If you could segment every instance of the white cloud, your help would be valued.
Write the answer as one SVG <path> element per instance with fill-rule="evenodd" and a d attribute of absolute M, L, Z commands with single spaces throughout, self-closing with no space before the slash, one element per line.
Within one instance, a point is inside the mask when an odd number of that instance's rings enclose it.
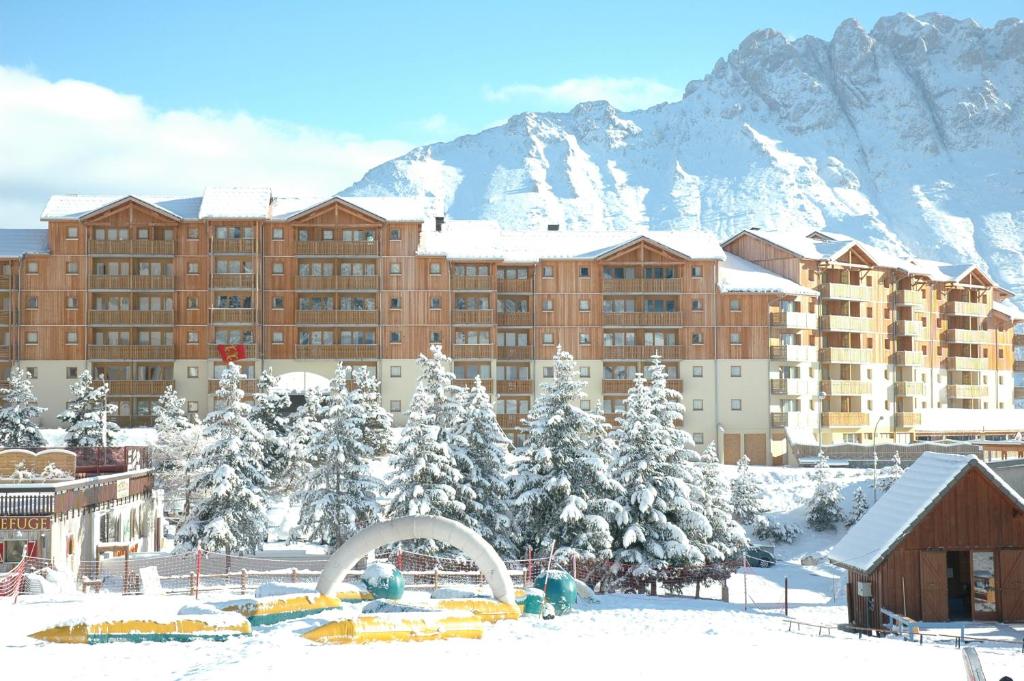
<path fill-rule="evenodd" d="M 567 108 L 583 101 L 606 100 L 620 110 L 633 110 L 680 98 L 682 93 L 678 89 L 651 79 L 641 78 L 603 78 L 593 77 L 568 79 L 552 85 L 522 84 L 513 84 L 494 89 L 485 89 L 484 96 L 488 101 L 508 101 L 516 99 L 532 99 Z"/>
<path fill-rule="evenodd" d="M 334 192 L 345 188 L 367 170 L 408 150 L 412 145 L 399 140 L 368 140 L 352 134 L 338 133 L 234 113 L 206 110 L 153 110 L 138 97 L 119 93 L 92 83 L 71 80 L 49 81 L 20 69 L 0 68 L 0 227 L 35 226 L 48 196 L 57 193 L 118 193 L 199 194 L 205 185 L 254 184 L 273 187 L 275 191 Z"/>

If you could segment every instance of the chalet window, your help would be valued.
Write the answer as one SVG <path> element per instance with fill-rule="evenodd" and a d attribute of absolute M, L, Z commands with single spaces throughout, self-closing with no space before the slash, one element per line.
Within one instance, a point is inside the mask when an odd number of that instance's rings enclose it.
<path fill-rule="evenodd" d="M 66 299 L 66 309 L 78 309 L 77 297 L 73 296 L 68 296 Z"/>
<path fill-rule="evenodd" d="M 703 366 L 699 365 L 692 366 L 692 376 L 696 378 L 703 377 Z"/>
<path fill-rule="evenodd" d="M 187 369 L 187 378 L 199 378 L 199 370 L 198 366 L 188 366 Z"/>
<path fill-rule="evenodd" d="M 38 296 L 29 296 L 26 300 L 26 309 L 38 309 Z"/>
<path fill-rule="evenodd" d="M 284 309 L 284 297 L 277 296 L 272 298 L 272 309 Z"/>
<path fill-rule="evenodd" d="M 579 268 L 579 276 L 582 278 L 590 278 L 590 269 L 587 265 Z"/>
<path fill-rule="evenodd" d="M 38 367 L 25 367 L 26 372 L 31 379 L 38 379 Z"/>
<path fill-rule="evenodd" d="M 545 366 L 547 367 L 543 367 L 542 374 L 544 378 L 553 378 L 554 374 L 554 368 L 550 366 Z"/>
<path fill-rule="evenodd" d="M 400 400 L 390 400 L 389 406 L 391 413 L 399 413 L 402 409 Z"/>
<path fill-rule="evenodd" d="M 542 342 L 546 345 L 550 345 L 554 343 L 553 333 L 544 333 L 542 336 Z"/>
<path fill-rule="evenodd" d="M 591 337 L 589 333 L 582 333 L 582 331 L 579 335 L 579 343 L 582 345 L 590 345 L 591 341 Z"/>
<path fill-rule="evenodd" d="M 432 343 L 442 343 L 442 336 L 441 332 L 434 331 L 431 332 L 430 341 Z"/>
<path fill-rule="evenodd" d="M 199 341 L 199 336 L 198 332 L 194 331 L 189 331 L 187 334 L 187 343 L 192 344 L 197 344 Z"/>
<path fill-rule="evenodd" d="M 71 367 L 66 367 L 66 379 L 72 380 L 78 378 L 78 368 L 73 366 Z"/>
<path fill-rule="evenodd" d="M 79 234 L 77 226 L 69 226 L 67 232 L 67 239 L 77 239 Z"/>
<path fill-rule="evenodd" d="M 691 301 L 691 311 L 701 311 L 703 308 L 703 302 L 700 298 L 696 298 Z"/>
<path fill-rule="evenodd" d="M 704 407 L 703 399 L 694 399 L 692 403 L 692 411 L 703 411 Z"/>
<path fill-rule="evenodd" d="M 70 331 L 66 333 L 66 344 L 78 344 L 78 333 L 74 331 Z"/>
<path fill-rule="evenodd" d="M 696 278 L 702 278 L 703 274 L 702 266 L 696 265 L 691 267 L 691 277 Z"/>
<path fill-rule="evenodd" d="M 670 279 L 675 277 L 675 267 L 650 266 L 644 268 L 644 277 L 647 279 Z"/>
<path fill-rule="evenodd" d="M 199 238 L 200 232 L 198 227 L 189 227 L 187 231 L 187 238 L 190 240 L 198 240 Z"/>
<path fill-rule="evenodd" d="M 692 435 L 695 444 L 700 445 L 704 445 L 704 434 L 701 432 L 693 432 Z"/>
<path fill-rule="evenodd" d="M 305 229 L 298 229 L 297 232 L 297 237 L 298 241 L 303 242 L 309 242 L 309 231 Z"/>
<path fill-rule="evenodd" d="M 187 298 L 186 309 L 198 309 L 198 300 L 195 296 L 191 296 Z"/>
<path fill-rule="evenodd" d="M 731 345 L 741 345 L 741 334 L 737 332 L 731 332 L 729 335 L 729 340 Z"/>
<path fill-rule="evenodd" d="M 323 229 L 322 232 L 322 241 L 334 241 L 334 229 Z"/>
<path fill-rule="evenodd" d="M 590 371 L 590 367 L 585 366 L 581 366 L 579 369 L 579 374 L 581 378 L 589 378 L 591 375 Z"/>
<path fill-rule="evenodd" d="M 542 276 L 545 278 L 552 278 L 554 275 L 552 266 L 544 266 L 542 270 Z"/>
<path fill-rule="evenodd" d="M 38 273 L 39 269 L 39 263 L 36 261 L 27 261 L 26 266 L 27 273 L 32 274 Z"/>
<path fill-rule="evenodd" d="M 584 411 L 590 411 L 592 407 L 590 400 L 584 399 L 580 401 L 580 408 Z"/>
<path fill-rule="evenodd" d="M 272 344 L 283 344 L 284 340 L 284 335 L 282 331 L 273 331 L 272 334 Z"/>
<path fill-rule="evenodd" d="M 400 263 L 394 262 L 389 264 L 389 271 L 391 275 L 401 275 L 401 267 Z"/>
<path fill-rule="evenodd" d="M 731 399 L 730 403 L 730 407 L 732 411 L 742 411 L 742 399 Z"/>
<path fill-rule="evenodd" d="M 390 332 L 390 343 L 401 343 L 401 332 Z"/>
<path fill-rule="evenodd" d="M 198 413 L 199 409 L 198 401 L 187 401 L 187 411 L 190 413 Z"/>
<path fill-rule="evenodd" d="M 397 310 L 401 308 L 401 302 L 400 298 L 392 297 L 389 303 L 389 308 Z"/>
<path fill-rule="evenodd" d="M 699 332 L 691 334 L 691 345 L 703 345 L 704 341 L 703 334 Z"/>
<path fill-rule="evenodd" d="M 272 265 L 272 274 L 279 275 L 284 273 L 284 267 L 283 263 L 279 262 L 273 262 Z"/>
<path fill-rule="evenodd" d="M 191 261 L 187 263 L 187 274 L 194 275 L 199 273 L 199 263 L 197 262 Z"/>
<path fill-rule="evenodd" d="M 394 365 L 390 367 L 390 377 L 401 377 L 402 373 L 402 369 L 400 365 Z"/>
<path fill-rule="evenodd" d="M 430 275 L 441 275 L 441 264 L 436 262 L 432 262 L 429 266 L 429 271 Z"/>
<path fill-rule="evenodd" d="M 441 309 L 441 299 L 438 297 L 432 297 L 430 303 L 430 309 Z"/>
<path fill-rule="evenodd" d="M 26 332 L 26 343 L 30 345 L 38 344 L 38 332 L 32 331 Z"/>
<path fill-rule="evenodd" d="M 553 311 L 553 301 L 550 299 L 544 299 L 542 306 L 543 311 L 547 312 L 548 311 Z"/>
<path fill-rule="evenodd" d="M 279 227 L 272 228 L 272 240 L 279 241 L 284 240 L 284 232 L 283 228 Z"/>
<path fill-rule="evenodd" d="M 585 312 L 590 310 L 590 301 L 582 298 L 579 302 L 579 310 Z"/>
<path fill-rule="evenodd" d="M 390 232 L 390 240 L 395 241 L 401 241 L 401 234 L 399 229 L 391 229 Z"/>
<path fill-rule="evenodd" d="M 733 312 L 737 312 L 741 311 L 741 303 L 739 299 L 730 299 L 729 304 L 729 309 Z"/>

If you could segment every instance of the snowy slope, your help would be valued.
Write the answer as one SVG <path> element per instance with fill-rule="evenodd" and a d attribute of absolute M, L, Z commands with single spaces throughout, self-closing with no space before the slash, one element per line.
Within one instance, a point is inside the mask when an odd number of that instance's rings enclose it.
<path fill-rule="evenodd" d="M 373 169 L 342 194 L 357 196 L 384 194 L 438 197 L 452 218 L 495 219 L 508 226 L 523 228 L 550 221 L 574 228 L 705 228 L 723 237 L 750 226 L 807 232 L 814 227 L 836 229 L 886 248 L 955 262 L 982 259 L 998 279 L 1020 291 L 1024 284 L 1024 22 L 1011 18 L 989 27 L 932 13 L 918 17 L 901 14 L 879 20 L 870 32 L 851 19 L 840 25 L 830 41 L 808 36 L 793 41 L 771 29 L 752 33 L 702 80 L 690 83 L 682 100 L 632 112 L 620 112 L 604 102 L 582 103 L 567 113 L 525 113 L 512 117 L 505 125 L 443 143 L 421 147 Z"/>

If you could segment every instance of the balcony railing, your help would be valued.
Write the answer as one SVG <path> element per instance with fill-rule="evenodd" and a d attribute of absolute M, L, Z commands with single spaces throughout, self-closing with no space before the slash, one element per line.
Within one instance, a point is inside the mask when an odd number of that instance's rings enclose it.
<path fill-rule="evenodd" d="M 172 381 L 144 380 L 113 380 L 108 382 L 110 394 L 114 396 L 144 396 L 157 397 L 161 395 L 167 387 L 174 385 Z"/>
<path fill-rule="evenodd" d="M 854 380 L 827 380 L 821 382 L 821 390 L 830 396 L 852 396 L 869 394 L 871 390 L 871 386 L 869 381 Z"/>
<path fill-rule="evenodd" d="M 837 283 L 827 283 L 823 285 L 821 293 L 822 297 L 826 299 L 856 301 L 869 301 L 872 299 L 871 292 L 871 288 L 866 286 Z"/>
<path fill-rule="evenodd" d="M 895 292 L 895 301 L 897 306 L 908 306 L 914 308 L 922 308 L 924 305 L 924 296 L 922 290 L 899 290 Z"/>
<path fill-rule="evenodd" d="M 534 390 L 532 381 L 528 380 L 520 380 L 506 381 L 498 380 L 496 386 L 496 390 L 499 395 L 526 394 L 532 394 Z"/>
<path fill-rule="evenodd" d="M 239 238 L 219 239 L 214 238 L 212 244 L 212 253 L 219 254 L 250 254 L 256 252 L 256 239 Z"/>
<path fill-rule="evenodd" d="M 366 256 L 378 254 L 378 246 L 376 241 L 342 241 L 333 240 L 329 241 L 300 241 L 296 243 L 296 254 L 302 256 L 316 256 L 349 255 Z"/>
<path fill-rule="evenodd" d="M 894 358 L 895 364 L 905 366 L 920 366 L 924 364 L 924 354 L 918 351 L 896 351 Z"/>
<path fill-rule="evenodd" d="M 88 282 L 90 289 L 97 290 L 128 290 L 132 288 L 131 276 L 127 275 L 89 275 Z"/>
<path fill-rule="evenodd" d="M 606 312 L 603 316 L 604 326 L 652 326 L 665 327 L 680 326 L 682 322 L 682 314 L 677 312 Z"/>
<path fill-rule="evenodd" d="M 245 359 L 254 359 L 256 356 L 256 348 L 255 344 L 248 343 L 250 344 L 241 344 L 244 345 L 245 355 Z M 221 357 L 217 343 L 210 343 L 208 349 L 208 356 L 212 359 L 220 359 Z M 234 343 L 225 343 L 226 346 L 235 346 L 240 344 Z"/>
<path fill-rule="evenodd" d="M 496 359 L 503 360 L 530 360 L 532 353 L 532 346 L 504 346 L 498 345 Z"/>
<path fill-rule="evenodd" d="M 492 344 L 457 344 L 452 346 L 452 358 L 459 359 L 489 359 L 495 357 L 495 346 Z"/>
<path fill-rule="evenodd" d="M 296 322 L 300 324 L 333 324 L 356 325 L 376 325 L 378 321 L 378 312 L 374 310 L 297 310 L 296 315 Z"/>
<path fill-rule="evenodd" d="M 989 309 L 987 305 L 983 303 L 952 301 L 947 306 L 948 313 L 954 316 L 977 317 L 987 317 Z"/>
<path fill-rule="evenodd" d="M 379 289 L 378 277 L 374 275 L 365 275 L 361 276 L 297 276 L 296 281 L 296 290 L 325 291 L 341 290 L 362 291 L 371 291 Z"/>
<path fill-rule="evenodd" d="M 10 325 L 12 320 L 12 314 L 10 310 L 0 310 L 0 325 Z"/>
<path fill-rule="evenodd" d="M 983 330 L 953 329 L 947 329 L 946 334 L 945 341 L 949 343 L 971 344 L 969 345 L 984 344 L 992 341 L 992 336 L 991 332 Z"/>
<path fill-rule="evenodd" d="M 897 396 L 902 397 L 908 397 L 923 396 L 925 392 L 925 386 L 923 383 L 912 381 L 898 381 L 895 385 L 895 391 Z"/>
<path fill-rule="evenodd" d="M 90 324 L 101 324 L 128 325 L 132 325 L 132 312 L 128 310 L 90 310 L 88 314 L 88 319 Z"/>
<path fill-rule="evenodd" d="M 817 394 L 819 391 L 814 381 L 809 379 L 795 378 L 780 378 L 778 379 L 771 379 L 770 385 L 771 393 L 774 395 L 793 396 Z"/>
<path fill-rule="evenodd" d="M 142 325 L 172 325 L 174 321 L 174 312 L 170 310 L 136 310 L 131 313 L 132 323 Z"/>
<path fill-rule="evenodd" d="M 527 416 L 524 414 L 498 414 L 497 419 L 498 425 L 506 432 L 522 427 L 521 421 Z"/>
<path fill-rule="evenodd" d="M 858 364 L 871 362 L 872 356 L 872 349 L 863 348 L 828 347 L 821 350 L 821 361 L 824 363 L 849 363 Z"/>
<path fill-rule="evenodd" d="M 895 412 L 895 424 L 897 428 L 909 428 L 921 425 L 921 414 L 914 412 Z"/>
<path fill-rule="evenodd" d="M 476 377 L 472 378 L 457 378 L 453 381 L 455 385 L 466 389 L 471 389 L 475 387 Z M 481 378 L 481 382 L 484 388 L 489 392 L 494 392 L 494 383 L 493 379 L 487 378 Z"/>
<path fill-rule="evenodd" d="M 979 399 L 988 397 L 989 393 L 989 386 L 985 385 L 973 385 L 955 384 L 951 383 L 947 385 L 947 397 L 950 399 Z"/>
<path fill-rule="evenodd" d="M 141 360 L 162 359 L 173 359 L 175 354 L 174 345 L 89 345 L 88 350 L 89 359 Z"/>
<path fill-rule="evenodd" d="M 464 310 L 456 309 L 452 311 L 452 324 L 459 324 L 482 325 L 494 325 L 494 310 Z"/>
<path fill-rule="evenodd" d="M 253 308 L 211 308 L 211 321 L 215 324 L 254 324 L 255 312 Z"/>
<path fill-rule="evenodd" d="M 496 322 L 498 326 L 528 326 L 532 325 L 532 317 L 530 312 L 498 312 L 496 316 Z"/>
<path fill-rule="evenodd" d="M 12 356 L 12 350 L 10 345 L 0 345 L 0 360 L 10 360 Z"/>
<path fill-rule="evenodd" d="M 622 279 L 604 278 L 602 282 L 602 291 L 610 293 L 637 293 L 641 292 L 656 293 L 676 293 L 682 291 L 682 279 L 678 278 L 647 278 Z"/>
<path fill-rule="evenodd" d="M 872 331 L 874 320 L 870 318 L 849 316 L 845 315 L 834 315 L 822 314 L 822 328 L 827 331 L 863 333 Z"/>
<path fill-rule="evenodd" d="M 782 362 L 814 362 L 818 361 L 818 351 L 816 347 L 810 345 L 783 344 L 770 346 L 770 356 L 772 360 Z"/>
<path fill-rule="evenodd" d="M 213 274 L 211 284 L 212 288 L 219 289 L 252 289 L 255 285 L 255 275 L 252 273 L 227 274 L 222 273 L 218 274 Z"/>
<path fill-rule="evenodd" d="M 89 288 L 95 290 L 136 290 L 143 291 L 166 290 L 174 290 L 173 275 L 89 275 Z"/>
<path fill-rule="evenodd" d="M 174 280 L 173 276 L 167 275 L 132 275 L 132 280 L 131 285 L 132 289 L 143 291 L 166 290 L 174 290 Z"/>
<path fill-rule="evenodd" d="M 379 355 L 378 345 L 374 344 L 353 344 L 349 345 L 341 344 L 333 345 L 295 345 L 295 358 L 300 359 L 377 359 Z"/>
<path fill-rule="evenodd" d="M 981 371 L 987 368 L 988 360 L 984 358 L 968 357 L 947 357 L 947 369 L 958 371 Z"/>
<path fill-rule="evenodd" d="M 604 379 L 602 382 L 602 393 L 606 395 L 613 394 L 626 394 L 634 384 L 634 380 L 622 379 Z"/>
<path fill-rule="evenodd" d="M 501 293 L 528 293 L 532 291 L 533 283 L 531 279 L 497 279 L 497 291 Z"/>
<path fill-rule="evenodd" d="M 13 279 L 11 275 L 0 275 L 0 290 L 8 290 L 12 288 Z"/>
<path fill-rule="evenodd" d="M 806 428 L 816 427 L 818 422 L 816 412 L 800 411 L 784 411 L 780 412 L 771 412 L 770 415 L 771 428 L 799 427 Z"/>
<path fill-rule="evenodd" d="M 923 332 L 923 326 L 920 321 L 914 320 L 898 320 L 894 322 L 894 332 L 896 336 L 900 336 L 919 337 Z"/>
<path fill-rule="evenodd" d="M 822 413 L 822 425 L 826 427 L 860 427 L 868 425 L 869 417 L 868 413 L 858 412 L 845 412 L 831 411 Z"/>
<path fill-rule="evenodd" d="M 605 359 L 634 359 L 638 360 L 647 359 L 655 355 L 665 359 L 682 359 L 683 346 L 677 345 L 657 345 L 653 346 L 643 345 L 627 346 L 604 346 L 603 351 Z"/>
<path fill-rule="evenodd" d="M 796 312 L 789 311 L 785 312 L 775 312 L 770 315 L 770 324 L 774 327 L 793 329 L 815 329 L 818 325 L 818 318 L 816 314 L 801 312 Z"/>
<path fill-rule="evenodd" d="M 490 276 L 461 276 L 453 275 L 451 278 L 451 290 L 489 291 L 495 289 Z"/>
<path fill-rule="evenodd" d="M 130 239 L 126 240 L 89 240 L 89 254 L 102 255 L 108 254 L 115 255 L 135 254 L 140 255 L 175 255 L 175 245 L 173 240 L 161 240 Z"/>

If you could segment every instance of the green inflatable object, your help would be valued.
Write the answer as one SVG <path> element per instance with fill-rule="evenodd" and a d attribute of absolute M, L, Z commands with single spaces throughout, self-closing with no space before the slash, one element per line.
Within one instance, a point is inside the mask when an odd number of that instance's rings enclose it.
<path fill-rule="evenodd" d="M 575 579 L 565 570 L 557 570 L 543 571 L 539 574 L 534 583 L 535 588 L 541 590 L 542 594 L 546 591 L 546 602 L 552 606 L 556 615 L 562 615 L 570 611 L 575 605 L 577 601 L 577 592 Z M 529 597 L 527 597 L 527 606 L 531 606 Z"/>
<path fill-rule="evenodd" d="M 405 583 L 404 577 L 394 565 L 384 562 L 378 562 L 369 564 L 362 574 L 361 580 L 369 591 L 375 598 L 396 600 L 401 599 L 404 593 Z"/>

